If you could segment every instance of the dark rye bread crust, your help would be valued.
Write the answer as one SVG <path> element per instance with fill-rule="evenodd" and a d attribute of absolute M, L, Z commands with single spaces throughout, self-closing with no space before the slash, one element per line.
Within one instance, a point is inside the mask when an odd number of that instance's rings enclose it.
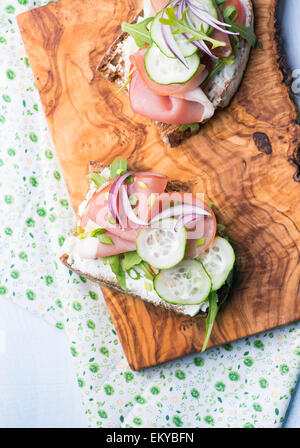
<path fill-rule="evenodd" d="M 121 289 L 117 281 L 113 281 L 109 282 L 104 278 L 100 276 L 96 277 L 93 276 L 73 268 L 72 264 L 68 263 L 69 254 L 63 254 L 60 258 L 61 262 L 69 269 L 81 276 L 86 278 L 101 285 L 115 290 L 124 294 L 124 290 Z M 218 304 L 220 308 L 226 301 L 228 299 L 233 281 L 233 275 L 230 275 L 227 280 L 225 284 L 218 291 Z M 185 183 L 175 180 L 168 181 L 166 190 L 170 192 L 182 191 L 186 192 L 190 190 L 189 186 Z M 105 163 L 94 161 L 90 161 L 88 167 L 90 173 L 101 173 L 105 167 Z M 160 305 L 156 305 L 165 308 L 169 308 L 176 313 L 176 306 L 170 306 L 170 308 L 166 302 L 166 306 Z M 130 295 L 143 300 L 143 298 L 137 294 L 131 291 Z M 197 316 L 206 317 L 208 313 L 200 311 Z M 177 311 L 178 314 L 182 314 L 181 312 Z"/>

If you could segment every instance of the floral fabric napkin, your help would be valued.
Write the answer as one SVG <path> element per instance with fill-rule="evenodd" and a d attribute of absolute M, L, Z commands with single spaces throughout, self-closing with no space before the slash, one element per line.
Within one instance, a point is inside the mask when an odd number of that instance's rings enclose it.
<path fill-rule="evenodd" d="M 0 232 L 1 261 L 0 268 L 0 296 L 8 298 L 45 319 L 60 331 L 65 331 L 70 343 L 70 353 L 76 365 L 78 384 L 82 394 L 82 401 L 87 417 L 87 426 L 99 427 L 279 427 L 283 420 L 299 370 L 300 350 L 300 324 L 291 325 L 191 356 L 138 372 L 132 372 L 127 363 L 99 287 L 69 271 L 60 263 L 59 256 L 65 236 L 73 230 L 74 216 L 28 60 L 15 18 L 17 14 L 44 4 L 48 1 L 16 0 L 2 0 L 0 7 L 0 205 L 1 209 Z"/>

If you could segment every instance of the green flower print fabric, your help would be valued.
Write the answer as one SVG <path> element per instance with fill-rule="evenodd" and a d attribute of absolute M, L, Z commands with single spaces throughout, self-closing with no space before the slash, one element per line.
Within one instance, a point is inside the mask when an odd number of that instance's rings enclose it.
<path fill-rule="evenodd" d="M 0 287 L 0 298 L 11 300 L 55 325 L 58 331 L 64 331 L 69 339 L 70 353 L 76 366 L 78 386 L 81 392 L 88 425 L 92 427 L 245 427 L 280 427 L 294 388 L 300 361 L 300 324 L 291 325 L 191 356 L 138 372 L 131 372 L 122 350 L 99 287 L 66 269 L 58 260 L 65 236 L 73 230 L 74 216 L 26 53 L 16 21 L 16 15 L 34 7 L 44 5 L 48 1 L 16 0 L 1 0 L 0 11 L 0 203 L 1 208 L 0 237 L 1 256 Z"/>

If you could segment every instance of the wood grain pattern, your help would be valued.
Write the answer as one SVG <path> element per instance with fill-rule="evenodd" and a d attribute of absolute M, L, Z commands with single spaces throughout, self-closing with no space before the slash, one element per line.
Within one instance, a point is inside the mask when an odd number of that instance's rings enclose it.
<path fill-rule="evenodd" d="M 299 204 L 300 185 L 299 181 L 299 128 L 296 124 L 297 113 L 286 84 L 288 77 L 279 70 L 278 62 L 282 64 L 275 37 L 275 0 L 255 0 L 256 32 L 264 48 L 254 50 L 241 88 L 228 109 L 218 112 L 213 120 L 203 127 L 201 133 L 178 148 L 170 148 L 160 141 L 155 127 L 147 119 L 133 114 L 126 95 L 116 95 L 113 87 L 96 73 L 96 66 L 113 39 L 118 35 L 122 20 L 131 20 L 140 8 L 140 2 L 124 0 L 62 0 L 19 16 L 18 20 L 75 211 L 85 194 L 87 186 L 85 175 L 89 159 L 109 163 L 117 156 L 129 157 L 132 166 L 139 169 L 151 169 L 188 183 L 194 192 L 205 192 L 206 198 L 216 204 L 219 221 L 223 223 L 236 251 L 238 272 L 236 284 L 230 300 L 219 315 L 210 342 L 210 346 L 221 344 L 300 319 L 299 288 L 300 268 L 299 259 L 300 227 Z M 127 358 L 132 369 L 138 369 L 159 363 L 200 350 L 204 335 L 204 319 L 179 317 L 129 296 L 103 288 L 104 296 Z"/>

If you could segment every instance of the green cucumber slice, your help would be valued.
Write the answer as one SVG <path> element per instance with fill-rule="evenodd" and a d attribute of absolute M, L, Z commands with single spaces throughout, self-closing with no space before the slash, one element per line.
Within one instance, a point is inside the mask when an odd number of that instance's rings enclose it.
<path fill-rule="evenodd" d="M 200 261 L 193 259 L 186 259 L 170 269 L 160 271 L 154 279 L 154 287 L 158 295 L 166 302 L 178 305 L 197 305 L 203 303 L 209 295 L 211 290 L 211 279 Z"/>
<path fill-rule="evenodd" d="M 203 264 L 206 270 L 209 274 L 212 280 L 212 291 L 215 291 L 221 288 L 225 283 L 227 279 L 233 268 L 235 261 L 235 254 L 233 249 L 229 242 L 224 238 L 220 237 L 216 237 L 208 249 L 202 254 L 198 258 Z"/>
<path fill-rule="evenodd" d="M 183 227 L 175 233 L 174 228 L 177 220 L 173 218 L 169 218 L 159 221 L 155 227 L 147 228 L 142 228 L 137 235 L 136 243 L 138 255 L 145 261 L 155 268 L 160 269 L 167 269 L 179 263 L 183 259 L 185 252 L 187 233 L 185 228 Z"/>
<path fill-rule="evenodd" d="M 152 39 L 163 54 L 169 58 L 177 59 L 170 50 L 166 43 L 162 33 L 161 24 L 159 20 L 162 17 L 163 11 L 160 11 L 155 17 L 151 25 L 150 32 Z M 174 38 L 184 57 L 188 57 L 191 56 L 197 52 L 197 47 L 187 40 L 187 38 L 182 34 L 173 34 Z"/>
<path fill-rule="evenodd" d="M 164 85 L 185 83 L 191 79 L 198 70 L 200 63 L 200 58 L 197 53 L 187 58 L 186 58 L 189 68 L 186 68 L 177 58 L 173 59 L 166 56 L 162 53 L 154 42 L 151 47 L 149 47 L 145 55 L 145 68 L 150 79 L 156 83 Z"/>
<path fill-rule="evenodd" d="M 212 30 L 210 26 L 203 22 L 194 15 L 190 9 L 188 9 L 187 15 L 192 27 L 199 31 L 202 28 L 205 33 L 209 35 Z M 213 2 L 213 0 L 193 0 L 193 3 L 213 17 L 217 19 L 218 19 L 218 14 Z"/>

